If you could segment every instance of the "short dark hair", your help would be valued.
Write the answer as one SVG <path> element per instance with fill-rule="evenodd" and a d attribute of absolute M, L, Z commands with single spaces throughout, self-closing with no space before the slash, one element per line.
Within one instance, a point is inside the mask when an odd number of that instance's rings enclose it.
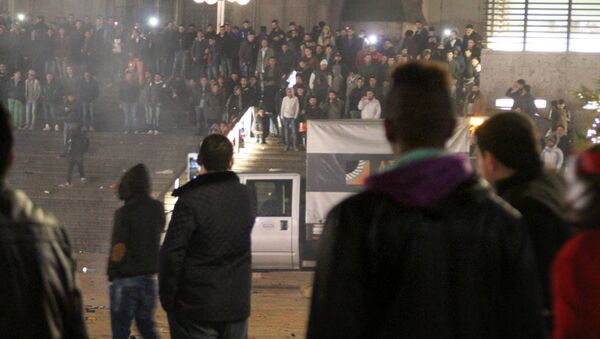
<path fill-rule="evenodd" d="M 538 174 L 542 169 L 542 164 L 539 155 L 541 150 L 537 131 L 531 119 L 525 115 L 513 112 L 508 112 L 495 115 L 483 123 L 475 132 L 476 142 L 480 152 L 489 152 L 495 156 L 497 160 L 506 166 L 526 176 L 533 176 Z"/>
<path fill-rule="evenodd" d="M 208 171 L 223 171 L 228 170 L 229 164 L 233 156 L 233 146 L 227 137 L 219 134 L 214 134 L 205 138 L 200 146 L 198 162 Z"/>
<path fill-rule="evenodd" d="M 393 82 L 386 105 L 389 116 L 389 120 L 393 126 L 397 141 L 407 148 L 432 147 L 443 147 L 445 143 L 452 135 L 455 125 L 455 118 L 449 90 L 449 73 L 442 66 L 411 62 L 398 67 L 394 71 L 392 76 Z"/>
<path fill-rule="evenodd" d="M 468 24 L 464 27 L 468 29 L 470 29 L 468 28 L 472 29 L 475 27 L 471 24 Z"/>
<path fill-rule="evenodd" d="M 8 169 L 9 160 L 13 147 L 14 142 L 12 129 L 8 112 L 4 105 L 0 103 L 0 181 L 3 179 Z"/>

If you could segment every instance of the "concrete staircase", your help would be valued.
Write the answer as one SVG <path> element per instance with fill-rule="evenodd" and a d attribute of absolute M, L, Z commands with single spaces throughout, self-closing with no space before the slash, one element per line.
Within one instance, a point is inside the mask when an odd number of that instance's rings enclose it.
<path fill-rule="evenodd" d="M 253 139 L 247 139 L 240 151 L 235 157 L 234 171 L 239 172 L 257 172 L 259 173 L 273 171 L 280 171 L 298 173 L 304 177 L 306 170 L 306 153 L 301 147 L 301 151 L 285 151 L 285 146 L 279 143 L 280 138 L 269 138 L 266 144 L 255 143 Z"/>
<path fill-rule="evenodd" d="M 66 225 L 75 248 L 80 251 L 108 253 L 114 211 L 122 204 L 116 197 L 116 187 L 124 171 L 137 163 L 144 163 L 150 169 L 153 182 L 153 195 L 158 198 L 162 198 L 185 167 L 185 154 L 196 151 L 200 138 L 186 135 L 125 135 L 114 132 L 100 132 L 90 134 L 90 149 L 85 158 L 86 182 L 80 182 L 78 172 L 74 174 L 72 187 L 59 187 L 65 180 L 67 167 L 65 159 L 58 156 L 62 148 L 62 133 L 52 132 L 21 132 L 16 133 L 16 144 L 17 160 L 8 177 L 8 186 L 25 191 L 34 202 L 55 215 Z"/>

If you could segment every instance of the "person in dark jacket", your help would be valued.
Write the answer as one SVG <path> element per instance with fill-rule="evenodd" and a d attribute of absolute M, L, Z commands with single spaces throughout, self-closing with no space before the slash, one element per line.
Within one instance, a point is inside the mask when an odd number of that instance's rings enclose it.
<path fill-rule="evenodd" d="M 94 109 L 95 103 L 99 96 L 99 86 L 98 82 L 90 71 L 85 71 L 82 79 L 80 79 L 77 86 L 78 90 L 78 97 L 81 104 L 83 116 L 82 125 L 84 131 L 88 130 L 93 132 L 95 128 L 95 111 Z"/>
<path fill-rule="evenodd" d="M 81 106 L 73 93 L 67 93 L 66 99 L 63 108 L 64 115 L 63 136 L 63 151 L 62 156 L 66 156 L 67 152 L 67 142 L 69 139 L 71 134 L 71 130 L 77 125 L 81 124 L 82 115 L 81 110 Z"/>
<path fill-rule="evenodd" d="M 137 327 L 144 339 L 158 337 L 155 329 L 154 314 L 156 300 L 158 261 L 161 234 L 165 225 L 165 216 L 163 204 L 151 198 L 151 179 L 147 168 L 142 164 L 138 164 L 128 170 L 123 176 L 119 185 L 118 193 L 119 199 L 124 201 L 124 205 L 115 212 L 110 254 L 107 271 L 108 279 L 112 282 L 110 287 L 112 336 L 116 339 L 129 339 L 131 323 L 135 317 Z"/>
<path fill-rule="evenodd" d="M 55 338 L 84 339 L 88 337 L 83 317 L 81 293 L 77 281 L 76 273 L 77 269 L 74 256 L 66 230 L 55 217 L 35 206 L 23 192 L 9 189 L 5 184 L 4 179 L 14 159 L 12 130 L 6 110 L 0 104 L 0 249 L 0 315 L 0 338 Z"/>
<path fill-rule="evenodd" d="M 124 115 L 125 135 L 132 131 L 138 134 L 137 113 L 137 104 L 140 92 L 140 89 L 138 85 L 135 81 L 132 73 L 128 71 L 125 75 L 125 80 L 122 82 L 120 90 L 120 105 Z"/>
<path fill-rule="evenodd" d="M 540 312 L 540 292 L 535 273 L 535 263 L 528 235 L 516 212 L 480 182 L 463 156 L 447 153 L 444 149 L 445 141 L 452 136 L 455 124 L 448 87 L 449 74 L 438 65 L 410 63 L 397 68 L 393 75 L 394 84 L 390 94 L 390 116 L 385 123 L 386 136 L 399 158 L 393 167 L 368 179 L 365 191 L 338 204 L 329 214 L 326 221 L 315 275 L 307 338 L 544 338 L 545 333 Z"/>
<path fill-rule="evenodd" d="M 539 156 L 540 152 L 539 139 L 530 119 L 517 113 L 505 113 L 492 117 L 476 130 L 478 163 L 479 171 L 485 179 L 493 183 L 499 195 L 513 206 L 522 214 L 524 223 L 528 228 L 538 266 L 539 279 L 544 293 L 544 313 L 547 317 L 547 323 L 551 324 L 550 275 L 550 268 L 555 255 L 569 237 L 568 226 L 566 219 L 566 207 L 564 201 L 565 189 L 564 184 L 558 175 L 545 171 Z M 503 143 L 496 140 L 511 141 Z"/>
<path fill-rule="evenodd" d="M 14 128 L 21 128 L 23 123 L 22 121 L 23 119 L 25 96 L 25 82 L 22 78 L 22 73 L 18 70 L 14 72 L 13 77 L 7 81 L 6 86 L 6 93 L 8 108 L 11 116 L 11 120 Z"/>
<path fill-rule="evenodd" d="M 255 217 L 255 204 L 248 188 L 240 183 L 236 174 L 230 171 L 233 165 L 233 146 L 224 135 L 213 134 L 204 139 L 199 152 L 200 173 L 196 178 L 173 193 L 178 199 L 160 254 L 159 277 L 159 294 L 162 305 L 168 315 L 171 339 L 206 338 L 205 333 L 213 333 L 216 338 L 243 339 L 247 337 L 248 318 L 250 313 L 251 267 L 251 232 Z"/>
<path fill-rule="evenodd" d="M 84 154 L 88 151 L 89 145 L 89 140 L 85 132 L 83 132 L 79 123 L 74 123 L 72 129 L 70 130 L 69 137 L 66 144 L 66 157 L 68 166 L 67 171 L 66 182 L 63 186 L 67 187 L 71 185 L 72 174 L 75 167 L 77 167 L 80 175 L 80 179 L 83 183 L 86 181 L 84 169 Z"/>
<path fill-rule="evenodd" d="M 50 131 L 53 127 L 55 131 L 59 131 L 59 127 L 56 121 L 56 112 L 58 108 L 62 101 L 63 94 L 62 87 L 56 79 L 53 73 L 48 72 L 46 75 L 46 81 L 42 85 L 42 103 L 45 121 L 44 131 Z"/>

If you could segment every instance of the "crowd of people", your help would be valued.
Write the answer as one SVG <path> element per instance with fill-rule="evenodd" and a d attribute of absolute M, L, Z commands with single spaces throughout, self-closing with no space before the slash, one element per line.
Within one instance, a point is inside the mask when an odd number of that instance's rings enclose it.
<path fill-rule="evenodd" d="M 173 21 L 158 28 L 139 23 L 125 26 L 112 18 L 96 17 L 94 22 L 88 16 L 78 20 L 72 15 L 49 22 L 42 16 L 14 22 L 4 14 L 0 19 L 0 98 L 7 104 L 16 128 L 30 129 L 59 130 L 64 111 L 61 106 L 68 95 L 74 95 L 78 107 L 76 116 L 83 130 L 93 131 L 97 128 L 95 114 L 100 88 L 115 88 L 123 118 L 123 130 L 127 133 L 159 134 L 161 110 L 175 111 L 175 120 L 182 126 L 195 125 L 197 133 L 206 134 L 212 124 L 222 121 L 232 123 L 251 106 L 262 109 L 263 117 L 256 117 L 253 131 L 264 139 L 270 134 L 291 134 L 290 141 L 310 118 L 381 118 L 385 116 L 384 102 L 390 87 L 391 72 L 396 65 L 416 60 L 424 62 L 436 61 L 445 64 L 451 75 L 454 106 L 459 114 L 480 114 L 485 111 L 478 85 L 481 63 L 482 37 L 468 24 L 462 37 L 454 30 L 446 36 L 420 22 L 414 23 L 415 30 L 407 30 L 401 39 L 371 36 L 350 26 L 335 30 L 323 22 L 309 30 L 291 21 L 285 29 L 274 19 L 270 28 L 262 26 L 256 30 L 248 20 L 237 26 L 227 22 L 221 26 L 176 25 Z M 282 114 L 287 88 L 292 88 L 292 97 L 298 98 L 298 105 Z M 291 141 L 290 146 L 295 149 L 299 141 Z"/>
<path fill-rule="evenodd" d="M 367 179 L 364 191 L 341 202 L 329 213 L 324 228 L 314 280 L 307 338 L 449 338 L 549 338 L 595 339 L 600 334 L 599 264 L 600 150 L 596 145 L 575 157 L 566 183 L 556 172 L 546 170 L 540 156 L 540 136 L 530 118 L 518 112 L 500 113 L 487 120 L 475 130 L 476 172 L 464 156 L 446 152 L 445 143 L 452 135 L 456 123 L 447 70 L 439 66 L 411 62 L 394 70 L 385 135 L 398 158 L 396 165 Z M 199 148 L 199 176 L 173 192 L 178 198 L 162 247 L 160 239 L 166 223 L 161 204 L 150 196 L 151 183 L 148 169 L 140 163 L 124 173 L 119 186 L 119 198 L 125 202 L 115 213 L 108 270 L 113 338 L 128 338 L 133 320 L 144 338 L 157 338 L 154 314 L 158 294 L 168 317 L 171 338 L 212 338 L 243 339 L 247 337 L 251 292 L 251 233 L 256 213 L 254 192 L 242 183 L 233 171 L 233 146 L 226 136 L 216 134 L 206 137 Z M 65 230 L 56 219 L 33 205 L 23 193 L 6 188 L 3 179 L 0 184 L 0 298 L 4 307 L 0 308 L 0 337 L 37 338 L 87 338 L 74 257 Z M 12 126 L 7 111 L 0 105 L 0 178 L 4 179 L 14 159 Z M 298 103 L 288 90 L 285 100 L 285 120 Z"/>

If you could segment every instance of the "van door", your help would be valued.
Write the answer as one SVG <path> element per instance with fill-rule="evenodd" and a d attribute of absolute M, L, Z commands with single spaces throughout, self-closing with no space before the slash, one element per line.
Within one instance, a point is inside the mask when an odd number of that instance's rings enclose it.
<path fill-rule="evenodd" d="M 256 196 L 257 215 L 252 234 L 252 253 L 253 269 L 289 269 L 298 268 L 299 264 L 298 241 L 299 217 L 299 178 L 289 177 L 270 177 L 266 175 L 256 175 L 255 177 L 245 176 L 245 183 Z"/>

